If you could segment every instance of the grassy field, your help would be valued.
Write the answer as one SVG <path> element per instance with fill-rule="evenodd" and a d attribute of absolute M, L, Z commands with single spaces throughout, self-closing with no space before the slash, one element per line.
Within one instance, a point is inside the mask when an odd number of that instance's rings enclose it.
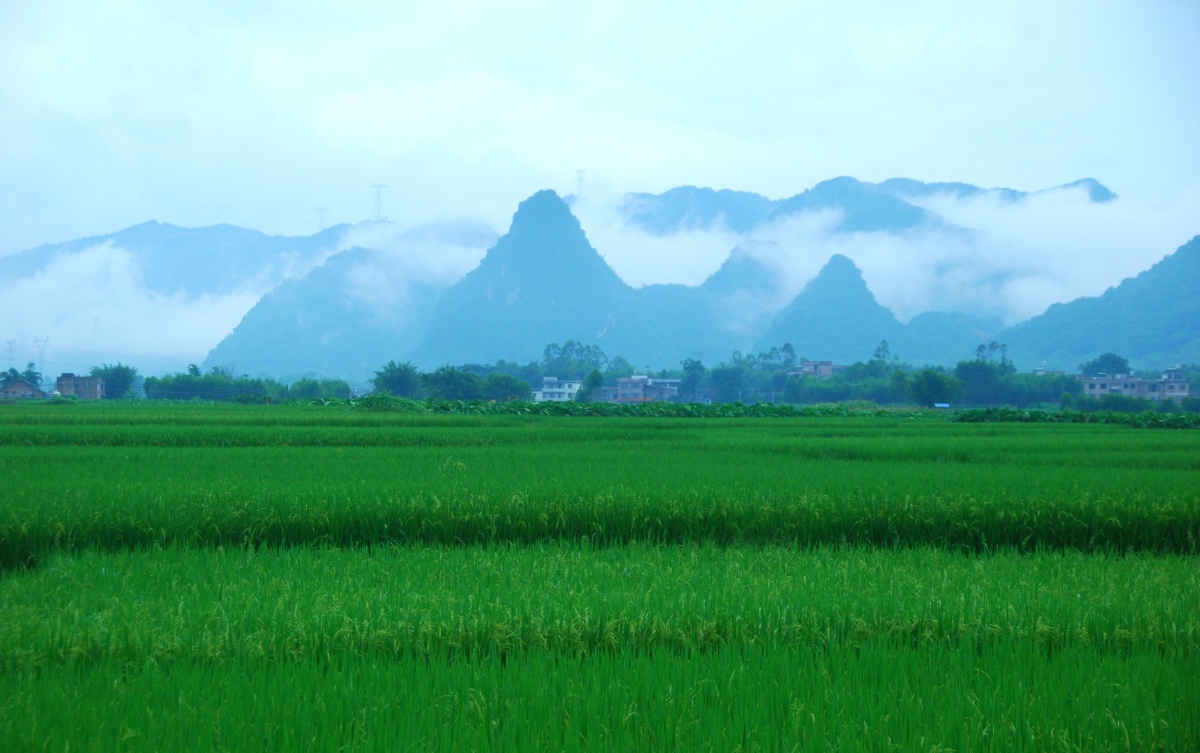
<path fill-rule="evenodd" d="M 363 414 L 339 406 L 0 405 L 0 470 L 5 480 L 0 537 L 0 750 L 101 750 L 1196 750 L 1200 744 L 1200 473 L 1200 431 L 1144 431 L 1121 425 L 951 423 L 937 416 L 723 419 Z"/>

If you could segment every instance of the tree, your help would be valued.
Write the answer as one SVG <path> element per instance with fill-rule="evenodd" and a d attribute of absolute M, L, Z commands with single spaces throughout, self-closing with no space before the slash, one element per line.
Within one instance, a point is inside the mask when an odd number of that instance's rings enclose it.
<path fill-rule="evenodd" d="M 481 381 L 478 376 L 447 365 L 442 367 L 431 373 L 421 375 L 421 382 L 422 391 L 426 396 L 453 400 L 477 400 L 483 397 Z"/>
<path fill-rule="evenodd" d="M 680 385 L 679 394 L 681 398 L 693 401 L 698 400 L 697 395 L 702 377 L 707 370 L 699 359 L 686 358 L 681 363 L 684 373 Z"/>
<path fill-rule="evenodd" d="M 40 389 L 40 387 L 43 377 L 41 373 L 37 371 L 33 362 L 29 362 L 26 367 L 25 371 L 21 373 L 20 378 L 29 384 Z"/>
<path fill-rule="evenodd" d="M 603 373 L 598 369 L 593 369 L 588 375 L 582 387 L 576 394 L 575 400 L 578 402 L 587 402 L 591 401 L 595 393 L 603 387 L 604 379 Z"/>
<path fill-rule="evenodd" d="M 949 403 L 956 399 L 962 391 L 962 384 L 957 378 L 939 369 L 925 368 L 913 376 L 910 389 L 913 401 L 920 405 L 929 406 L 938 403 Z"/>
<path fill-rule="evenodd" d="M 901 369 L 897 368 L 892 375 L 889 387 L 890 402 L 899 404 L 907 402 L 909 396 L 910 388 L 909 380 L 907 374 Z"/>
<path fill-rule="evenodd" d="M 134 367 L 118 363 L 113 365 L 103 364 L 99 367 L 93 366 L 90 370 L 90 375 L 94 377 L 102 377 L 104 381 L 104 398 L 109 399 L 119 399 L 129 396 L 130 391 L 138 376 L 138 370 Z"/>
<path fill-rule="evenodd" d="M 711 369 L 711 380 L 713 391 L 713 399 L 718 402 L 731 402 L 740 401 L 745 371 L 741 366 L 725 365 L 720 365 Z"/>
<path fill-rule="evenodd" d="M 7 385 L 22 378 L 20 373 L 14 368 L 10 367 L 8 370 L 2 373 L 2 378 L 0 378 L 0 384 Z"/>
<path fill-rule="evenodd" d="M 1103 374 L 1128 374 L 1130 370 L 1128 360 L 1111 352 L 1106 353 L 1091 361 L 1080 364 L 1078 368 L 1083 376 L 1088 377 Z"/>
<path fill-rule="evenodd" d="M 531 388 L 529 384 L 513 376 L 499 373 L 491 373 L 483 383 L 482 392 L 484 399 L 496 401 L 521 400 L 528 400 L 531 394 Z"/>
<path fill-rule="evenodd" d="M 412 399 L 417 396 L 420 384 L 420 371 L 410 362 L 405 362 L 398 364 L 390 360 L 386 365 L 376 372 L 372 383 L 376 391 L 381 392 L 385 391 L 393 395 Z"/>

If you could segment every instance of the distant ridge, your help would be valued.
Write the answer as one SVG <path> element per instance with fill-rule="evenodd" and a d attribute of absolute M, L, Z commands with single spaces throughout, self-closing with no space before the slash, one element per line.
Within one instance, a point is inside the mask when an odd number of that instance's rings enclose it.
<path fill-rule="evenodd" d="M 1071 369 L 1106 352 L 1114 352 L 1130 360 L 1135 367 L 1165 367 L 1181 363 L 1200 362 L 1200 236 L 1197 236 L 1149 269 L 1096 297 L 1085 297 L 1051 306 L 1042 314 L 999 333 L 996 338 L 1008 344 L 1011 357 L 1023 365 L 1034 366 L 1045 362 L 1050 368 Z"/>

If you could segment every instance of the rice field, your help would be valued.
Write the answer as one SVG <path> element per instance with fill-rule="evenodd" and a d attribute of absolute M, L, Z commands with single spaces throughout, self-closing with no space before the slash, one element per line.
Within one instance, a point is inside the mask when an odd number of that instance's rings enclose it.
<path fill-rule="evenodd" d="M 337 407 L 144 404 L 0 406 L 0 608 L 0 750 L 1196 750 L 1200 744 L 1200 431 L 1140 431 L 1127 425 L 957 423 L 930 417 L 666 418 L 364 414 Z"/>

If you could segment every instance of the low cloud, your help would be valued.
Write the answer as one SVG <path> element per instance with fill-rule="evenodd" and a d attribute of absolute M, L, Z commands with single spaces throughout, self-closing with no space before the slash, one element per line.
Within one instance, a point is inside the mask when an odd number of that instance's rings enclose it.
<path fill-rule="evenodd" d="M 785 305 L 837 253 L 854 260 L 877 299 L 904 321 L 929 310 L 962 311 L 1015 323 L 1040 314 L 1053 304 L 1096 295 L 1149 268 L 1200 232 L 1200 195 L 1187 193 L 1168 205 L 1154 206 L 1123 198 L 1095 204 L 1083 188 L 1046 191 L 1012 202 L 993 192 L 965 199 L 949 194 L 935 195 L 917 202 L 962 230 L 850 233 L 835 231 L 841 214 L 834 211 L 807 212 L 789 216 L 742 235 L 719 222 L 708 228 L 687 228 L 661 237 L 626 224 L 617 209 L 621 197 L 611 195 L 580 202 L 576 210 L 594 245 L 625 280 L 634 286 L 654 282 L 701 283 L 739 245 L 778 273 L 781 294 L 776 306 Z"/>
<path fill-rule="evenodd" d="M 27 343 L 34 336 L 50 339 L 46 364 L 38 364 L 47 373 L 53 370 L 83 370 L 99 362 L 71 362 L 104 354 L 103 361 L 127 360 L 137 365 L 139 357 L 151 357 L 157 362 L 166 359 L 184 364 L 201 361 L 209 348 L 230 332 L 266 290 L 248 286 L 223 295 L 156 294 L 146 289 L 133 253 L 106 242 L 75 253 L 61 254 L 34 275 L 14 281 L 0 289 L 0 317 L 12 331 L 26 335 L 20 342 L 28 361 L 37 361 Z"/>
<path fill-rule="evenodd" d="M 412 302 L 413 286 L 418 285 L 437 288 L 448 288 L 478 264 L 497 238 L 495 231 L 482 220 L 466 219 L 440 222 L 405 228 L 392 223 L 365 223 L 350 230 L 343 239 L 339 251 L 359 246 L 377 252 L 355 263 L 347 273 L 347 295 L 368 305 L 382 318 L 392 318 L 402 313 Z"/>

